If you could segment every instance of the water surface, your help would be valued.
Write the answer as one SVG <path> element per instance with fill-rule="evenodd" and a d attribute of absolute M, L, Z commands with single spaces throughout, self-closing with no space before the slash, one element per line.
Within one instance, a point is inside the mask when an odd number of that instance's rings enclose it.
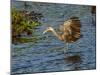
<path fill-rule="evenodd" d="M 94 69 L 96 68 L 95 53 L 95 26 L 93 22 L 92 23 L 92 18 L 96 17 L 94 16 L 92 16 L 91 13 L 91 6 L 78 5 L 62 4 L 43 3 L 27 2 L 27 3 L 32 6 L 26 10 L 31 11 L 33 11 L 38 12 L 43 14 L 43 18 L 40 21 L 42 25 L 38 27 L 38 28 L 34 34 L 35 34 L 39 37 L 41 37 L 41 41 L 40 39 L 37 43 L 30 42 L 28 43 L 18 44 L 16 45 L 12 44 L 11 49 L 11 55 L 12 59 L 11 60 L 11 64 L 12 74 L 30 73 L 47 72 L 63 71 L 76 70 L 81 70 Z M 80 38 L 77 42 L 69 44 L 69 50 L 66 50 L 66 54 L 63 53 L 64 49 L 66 49 L 66 44 L 56 38 L 52 33 L 48 33 L 44 35 L 41 33 L 48 27 L 46 26 L 51 26 L 58 31 L 59 26 L 66 20 L 72 16 L 76 16 L 80 18 L 82 26 L 81 28 L 81 32 L 83 36 L 84 37 Z M 12 7 L 16 7 L 17 9 L 21 10 L 25 7 L 23 7 L 23 2 L 12 1 Z"/>

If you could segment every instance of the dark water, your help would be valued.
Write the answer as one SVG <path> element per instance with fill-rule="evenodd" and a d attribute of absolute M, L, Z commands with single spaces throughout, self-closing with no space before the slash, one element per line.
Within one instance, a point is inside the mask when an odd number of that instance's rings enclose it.
<path fill-rule="evenodd" d="M 59 4 L 55 4 L 39 3 L 35 3 L 29 2 L 27 3 L 33 6 L 27 9 L 29 11 L 35 10 L 33 11 L 37 12 L 42 13 L 44 17 L 40 20 L 42 24 L 42 26 L 39 26 L 35 33 L 37 36 L 43 38 L 37 42 L 39 43 L 31 43 L 33 42 L 21 44 L 15 45 L 13 43 L 11 49 L 12 47 L 11 53 L 12 51 L 11 58 L 12 56 L 11 63 L 12 74 L 27 73 L 47 72 L 63 71 L 74 70 L 81 70 L 94 69 L 96 68 L 95 46 L 95 26 L 93 22 L 93 18 L 96 16 L 92 16 L 90 12 L 91 12 L 91 6 L 75 5 L 65 4 L 67 5 Z M 53 27 L 54 29 L 58 29 L 61 24 L 71 16 L 77 16 L 80 18 L 82 26 L 81 28 L 81 32 L 83 36 L 83 37 L 78 40 L 77 42 L 69 44 L 69 50 L 66 50 L 66 54 L 63 53 L 64 49 L 66 49 L 66 44 L 56 38 L 52 33 L 50 33 L 43 35 L 42 33 L 46 28 L 48 25 Z M 13 6 L 17 7 L 17 9 L 23 9 L 23 2 L 13 2 Z"/>

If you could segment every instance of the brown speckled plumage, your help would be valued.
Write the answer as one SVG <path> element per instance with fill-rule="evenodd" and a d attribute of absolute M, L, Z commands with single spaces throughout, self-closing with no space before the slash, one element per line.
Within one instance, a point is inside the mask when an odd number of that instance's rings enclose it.
<path fill-rule="evenodd" d="M 53 32 L 53 34 L 57 37 L 59 37 L 57 38 L 65 42 L 71 43 L 76 41 L 80 38 L 81 34 L 80 30 L 81 26 L 81 25 L 80 21 L 78 17 L 71 17 L 71 18 L 63 23 L 63 25 L 60 25 L 60 30 L 62 34 L 59 34 L 55 32 L 55 31 L 52 27 L 48 27 L 44 32 L 44 33 L 47 32 Z"/>

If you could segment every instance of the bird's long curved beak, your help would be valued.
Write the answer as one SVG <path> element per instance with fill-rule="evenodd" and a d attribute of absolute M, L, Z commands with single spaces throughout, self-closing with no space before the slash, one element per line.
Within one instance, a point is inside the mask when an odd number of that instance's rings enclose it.
<path fill-rule="evenodd" d="M 42 32 L 44 33 L 42 34 L 44 34 L 48 31 L 46 30 Z"/>

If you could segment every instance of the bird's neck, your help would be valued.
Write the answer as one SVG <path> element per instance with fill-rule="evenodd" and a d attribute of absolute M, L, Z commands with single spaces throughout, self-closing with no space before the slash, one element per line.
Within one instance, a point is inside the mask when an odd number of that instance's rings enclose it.
<path fill-rule="evenodd" d="M 58 39 L 62 40 L 62 38 L 60 34 L 58 34 L 53 28 L 52 32 L 57 38 L 58 36 Z"/>

